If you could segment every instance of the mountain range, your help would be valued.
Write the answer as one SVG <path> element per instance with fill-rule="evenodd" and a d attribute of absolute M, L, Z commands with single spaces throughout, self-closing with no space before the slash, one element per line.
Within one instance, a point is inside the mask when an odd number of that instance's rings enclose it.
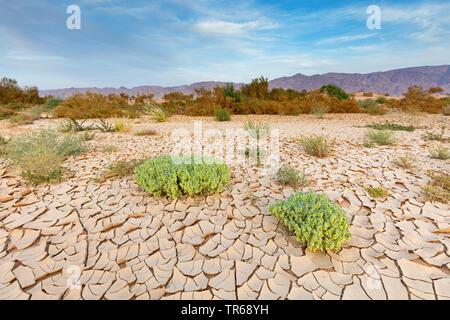
<path fill-rule="evenodd" d="M 440 66 L 426 66 L 397 69 L 383 72 L 376 72 L 363 74 L 355 73 L 334 73 L 318 74 L 309 76 L 299 73 L 292 76 L 274 79 L 269 82 L 270 88 L 275 88 L 294 89 L 300 91 L 304 89 L 308 91 L 319 89 L 322 85 L 333 84 L 338 86 L 349 92 L 370 92 L 383 94 L 388 93 L 393 96 L 398 96 L 407 91 L 408 87 L 414 85 L 422 86 L 427 89 L 431 87 L 442 87 L 446 93 L 450 93 L 450 65 L 442 65 Z M 161 98 L 166 94 L 174 92 L 181 92 L 185 94 L 190 94 L 199 88 L 211 89 L 217 86 L 224 86 L 225 82 L 208 81 L 210 82 L 199 82 L 188 85 L 175 86 L 171 87 L 153 86 L 142 86 L 131 88 L 122 87 L 118 88 L 99 88 L 95 87 L 85 88 L 69 88 L 46 90 L 39 90 L 41 96 L 51 95 L 66 98 L 76 93 L 84 93 L 88 91 L 105 94 L 116 94 L 123 93 L 130 95 L 153 93 L 157 99 Z M 241 87 L 243 83 L 234 83 L 236 89 Z"/>

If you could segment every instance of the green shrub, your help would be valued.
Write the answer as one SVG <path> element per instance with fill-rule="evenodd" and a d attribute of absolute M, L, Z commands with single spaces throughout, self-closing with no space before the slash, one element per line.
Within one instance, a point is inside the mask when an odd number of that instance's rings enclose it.
<path fill-rule="evenodd" d="M 7 138 L 6 140 L 3 136 L 0 136 L 0 157 L 5 156 L 6 156 L 6 147 L 8 142 Z"/>
<path fill-rule="evenodd" d="M 39 106 L 33 106 L 10 117 L 9 119 L 11 124 L 15 124 L 22 125 L 31 124 L 35 121 L 40 119 L 41 111 L 42 113 L 42 108 Z"/>
<path fill-rule="evenodd" d="M 165 122 L 167 117 L 166 113 L 164 111 L 161 107 L 156 106 L 152 106 L 154 107 L 150 108 L 149 113 L 153 119 L 157 122 Z"/>
<path fill-rule="evenodd" d="M 42 131 L 28 133 L 12 138 L 8 143 L 6 147 L 7 154 L 13 163 L 22 169 L 22 176 L 33 183 L 37 184 L 59 179 L 61 175 L 60 165 L 66 157 L 79 154 L 86 150 L 82 143 L 84 138 L 72 136 L 61 137 L 55 132 L 51 130 L 40 130 Z"/>
<path fill-rule="evenodd" d="M 137 183 L 146 191 L 156 196 L 164 194 L 172 198 L 176 198 L 184 194 L 191 196 L 198 194 L 204 193 L 208 194 L 221 192 L 228 183 L 230 175 L 230 171 L 227 165 L 219 162 L 213 158 L 186 156 L 161 156 L 147 161 L 135 169 Z"/>
<path fill-rule="evenodd" d="M 382 96 L 381 96 L 377 98 L 376 101 L 378 103 L 382 104 L 386 104 L 388 101 L 386 97 Z"/>
<path fill-rule="evenodd" d="M 52 110 L 57 107 L 60 103 L 64 101 L 64 100 L 60 98 L 51 97 L 47 99 L 44 105 L 46 110 Z"/>
<path fill-rule="evenodd" d="M 249 120 L 244 126 L 244 129 L 249 132 L 250 135 L 255 138 L 258 139 L 262 138 L 267 136 L 269 131 L 269 124 L 265 123 L 255 123 Z"/>
<path fill-rule="evenodd" d="M 372 115 L 384 115 L 389 111 L 388 108 L 383 105 L 376 104 L 378 105 L 372 105 L 370 106 L 366 109 L 369 114 Z"/>
<path fill-rule="evenodd" d="M 365 189 L 366 190 L 370 196 L 374 198 L 385 197 L 388 195 L 388 191 L 380 187 L 375 188 L 369 187 Z"/>
<path fill-rule="evenodd" d="M 416 129 L 412 126 L 406 126 L 398 124 L 388 122 L 387 120 L 386 122 L 381 124 L 377 123 L 370 124 L 365 127 L 370 128 L 378 130 L 382 130 L 401 131 L 405 131 L 412 132 Z"/>
<path fill-rule="evenodd" d="M 85 124 L 85 121 L 81 122 L 80 122 L 73 118 L 66 120 L 58 126 L 58 131 L 61 132 L 65 133 L 74 132 L 80 132 L 85 131 L 94 130 L 97 128 L 92 124 Z"/>
<path fill-rule="evenodd" d="M 428 149 L 431 156 L 431 157 L 435 159 L 446 160 L 450 159 L 450 152 L 449 148 L 448 148 L 443 145 L 440 145 L 433 148 L 430 148 Z"/>
<path fill-rule="evenodd" d="M 312 135 L 308 137 L 303 137 L 299 140 L 305 152 L 310 155 L 318 157 L 325 157 L 329 155 L 332 151 L 333 147 L 332 148 L 333 143 L 329 141 L 327 137 L 318 135 Z"/>
<path fill-rule="evenodd" d="M 325 93 L 329 96 L 338 98 L 340 100 L 344 100 L 349 99 L 349 95 L 341 88 L 332 84 L 327 84 L 329 85 L 323 86 L 319 89 L 321 93 Z"/>
<path fill-rule="evenodd" d="M 118 132 L 122 133 L 126 133 L 131 131 L 131 126 L 129 122 L 127 120 L 123 119 L 116 119 L 114 122 L 115 131 Z"/>
<path fill-rule="evenodd" d="M 310 184 L 310 181 L 304 170 L 301 174 L 294 168 L 288 164 L 284 164 L 278 171 L 276 176 L 276 180 L 281 184 L 284 185 L 288 185 L 294 188 L 301 187 L 305 187 Z"/>
<path fill-rule="evenodd" d="M 307 245 L 308 249 L 313 251 L 320 250 L 339 250 L 344 242 L 350 239 L 349 224 L 345 211 L 335 204 L 324 194 L 318 194 L 314 192 L 308 192 L 304 193 L 296 193 L 284 201 L 280 201 L 269 207 L 269 212 L 278 217 L 284 225 L 297 236 L 297 240 L 302 243 Z"/>
<path fill-rule="evenodd" d="M 225 109 L 215 109 L 214 112 L 215 117 L 217 121 L 230 121 L 231 117 L 231 114 L 229 110 Z"/>
<path fill-rule="evenodd" d="M 368 109 L 370 107 L 375 107 L 379 104 L 377 102 L 371 99 L 365 99 L 367 100 L 362 100 L 357 102 L 358 106 L 359 106 L 364 109 Z"/>
<path fill-rule="evenodd" d="M 122 178 L 127 176 L 131 176 L 134 172 L 135 168 L 140 165 L 144 162 L 144 160 L 136 159 L 132 159 L 130 160 L 119 160 L 112 163 L 107 167 L 97 179 L 97 182 L 103 182 L 112 177 Z"/>
<path fill-rule="evenodd" d="M 368 140 L 368 142 L 366 139 L 365 143 L 381 145 L 391 145 L 395 144 L 396 140 L 393 134 L 390 132 L 386 130 L 369 130 L 365 135 Z"/>
<path fill-rule="evenodd" d="M 97 129 L 103 132 L 115 132 L 117 131 L 117 127 L 114 125 L 102 119 L 100 119 L 100 123 L 98 124 L 97 125 Z"/>
<path fill-rule="evenodd" d="M 415 156 L 409 153 L 405 153 L 404 155 L 397 158 L 393 160 L 393 163 L 400 167 L 401 167 L 405 169 L 412 169 L 415 167 L 418 160 L 417 159 Z"/>
<path fill-rule="evenodd" d="M 421 137 L 425 140 L 439 141 L 443 141 L 445 140 L 444 136 L 445 130 L 445 126 L 443 126 L 440 133 L 427 132 Z"/>
<path fill-rule="evenodd" d="M 433 201 L 437 201 L 445 203 L 448 203 L 450 199 L 450 174 L 443 172 L 436 172 L 428 171 L 427 175 L 431 178 L 431 179 L 425 187 L 423 187 L 422 192 L 428 200 Z"/>

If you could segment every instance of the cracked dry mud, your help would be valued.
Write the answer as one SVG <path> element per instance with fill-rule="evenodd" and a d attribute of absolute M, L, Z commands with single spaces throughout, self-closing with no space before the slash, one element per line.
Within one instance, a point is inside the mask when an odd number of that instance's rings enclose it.
<path fill-rule="evenodd" d="M 417 126 L 431 126 L 437 131 L 441 125 L 449 125 L 449 118 L 435 115 L 370 117 L 366 115 L 333 115 L 332 119 L 318 120 L 308 116 L 290 117 L 268 116 L 237 116 L 229 123 L 217 123 L 208 118 L 172 117 L 168 123 L 155 124 L 146 119 L 136 120 L 132 129 L 151 128 L 158 130 L 159 135 L 147 137 L 116 133 L 97 133 L 87 154 L 65 160 L 67 180 L 56 185 L 29 187 L 2 158 L 0 168 L 0 299 L 439 299 L 450 299 L 450 225 L 449 204 L 426 202 L 420 195 L 420 187 L 427 183 L 426 169 L 450 170 L 449 162 L 430 158 L 427 151 L 429 143 L 421 139 L 424 130 L 395 133 L 400 139 L 399 145 L 369 149 L 361 147 L 365 129 L 354 127 L 375 121 L 413 122 Z M 351 222 L 351 238 L 339 252 L 313 253 L 303 247 L 268 212 L 269 204 L 288 197 L 295 190 L 277 185 L 272 176 L 261 175 L 260 169 L 247 164 L 231 164 L 232 176 L 229 186 L 221 194 L 205 197 L 170 199 L 152 197 L 141 190 L 131 177 L 98 183 L 94 180 L 99 171 L 114 160 L 157 156 L 170 153 L 173 145 L 169 136 L 172 129 L 182 127 L 192 130 L 193 121 L 202 119 L 204 128 L 240 128 L 248 118 L 270 122 L 272 129 L 281 129 L 281 159 L 300 170 L 305 168 L 315 182 L 305 190 L 325 192 L 346 211 Z M 320 133 L 335 138 L 337 146 L 333 155 L 323 160 L 306 155 L 296 140 L 301 134 Z M 391 160 L 406 151 L 416 154 L 422 162 L 416 170 L 405 170 L 392 165 Z M 22 131 L 55 125 L 56 121 L 40 120 L 30 127 L 10 128 L 2 120 L 0 132 L 3 136 L 14 135 Z M 364 191 L 366 186 L 382 186 L 390 192 L 386 199 L 373 199 Z M 118 146 L 118 152 L 104 153 L 95 150 L 110 143 Z"/>

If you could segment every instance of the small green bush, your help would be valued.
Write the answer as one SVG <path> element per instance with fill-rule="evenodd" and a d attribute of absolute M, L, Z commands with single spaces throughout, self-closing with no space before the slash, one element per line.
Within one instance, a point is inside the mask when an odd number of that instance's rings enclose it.
<path fill-rule="evenodd" d="M 439 141 L 443 141 L 445 140 L 444 136 L 445 132 L 445 127 L 444 125 L 441 129 L 441 132 L 439 133 L 428 132 L 428 131 L 421 137 L 425 140 Z"/>
<path fill-rule="evenodd" d="M 255 138 L 258 139 L 265 137 L 268 135 L 270 129 L 269 124 L 265 123 L 255 123 L 249 120 L 244 126 L 244 129 L 249 132 L 250 135 Z"/>
<path fill-rule="evenodd" d="M 341 88 L 337 86 L 332 84 L 328 84 L 321 87 L 320 90 L 321 93 L 325 93 L 329 96 L 338 98 L 340 100 L 344 100 L 349 99 L 349 95 Z"/>
<path fill-rule="evenodd" d="M 388 195 L 388 191 L 380 187 L 375 188 L 371 187 L 367 187 L 366 190 L 370 196 L 374 198 L 385 197 Z"/>
<path fill-rule="evenodd" d="M 231 113 L 229 110 L 225 109 L 216 109 L 215 108 L 214 113 L 216 120 L 221 122 L 224 121 L 230 121 L 231 117 Z"/>
<path fill-rule="evenodd" d="M 379 104 L 375 104 L 377 105 L 371 105 L 366 109 L 369 114 L 372 115 L 385 115 L 389 110 L 388 108 L 383 105 Z"/>
<path fill-rule="evenodd" d="M 418 161 L 418 160 L 415 156 L 410 153 L 405 153 L 404 155 L 397 158 L 393 160 L 393 163 L 400 167 L 404 168 L 405 169 L 413 169 Z"/>
<path fill-rule="evenodd" d="M 155 106 L 154 106 L 149 109 L 149 113 L 153 119 L 157 122 L 165 122 L 167 117 L 166 113 L 164 111 L 161 107 Z"/>
<path fill-rule="evenodd" d="M 312 135 L 308 137 L 303 137 L 299 140 L 305 152 L 310 155 L 318 157 L 325 157 L 329 155 L 332 151 L 333 147 L 332 148 L 333 143 L 329 141 L 327 137 L 318 135 Z"/>
<path fill-rule="evenodd" d="M 382 104 L 386 104 L 388 101 L 386 97 L 382 96 L 381 96 L 377 98 L 376 101 L 378 103 Z"/>
<path fill-rule="evenodd" d="M 433 148 L 430 148 L 428 149 L 431 156 L 431 157 L 435 159 L 446 160 L 450 159 L 450 152 L 449 148 L 448 148 L 443 145 L 440 145 Z"/>
<path fill-rule="evenodd" d="M 100 119 L 100 123 L 99 124 L 98 123 L 96 128 L 102 132 L 117 132 L 117 130 L 118 130 L 116 126 L 110 123 L 105 121 L 104 119 Z"/>
<path fill-rule="evenodd" d="M 85 124 L 85 121 L 81 122 L 80 122 L 73 118 L 66 120 L 58 126 L 58 131 L 63 133 L 76 132 L 89 131 L 94 130 L 97 128 L 92 124 Z"/>
<path fill-rule="evenodd" d="M 405 131 L 412 132 L 416 129 L 412 126 L 406 126 L 398 124 L 388 122 L 387 120 L 386 122 L 381 124 L 379 123 L 375 123 L 367 125 L 366 127 L 378 130 L 382 130 L 401 131 Z"/>
<path fill-rule="evenodd" d="M 62 137 L 58 136 L 57 133 L 51 130 L 40 130 L 42 131 L 28 133 L 12 138 L 8 143 L 6 147 L 6 153 L 13 163 L 22 169 L 22 176 L 35 184 L 48 182 L 59 179 L 61 175 L 60 165 L 66 157 L 79 154 L 87 149 L 82 145 L 83 137 L 70 136 Z"/>
<path fill-rule="evenodd" d="M 395 144 L 396 140 L 393 134 L 390 132 L 386 130 L 370 130 L 365 135 L 368 140 L 368 142 L 366 139 L 365 143 L 373 145 L 373 144 L 382 145 L 391 145 Z"/>
<path fill-rule="evenodd" d="M 304 169 L 301 175 L 296 169 L 291 166 L 287 164 L 283 164 L 283 165 L 278 171 L 276 176 L 276 180 L 281 184 L 284 185 L 288 185 L 294 188 L 301 187 L 305 187 L 310 184 L 310 180 L 306 174 Z"/>
<path fill-rule="evenodd" d="M 446 172 L 440 172 L 442 171 L 436 172 L 428 171 L 427 174 L 431 179 L 426 186 L 422 187 L 422 192 L 428 200 L 433 201 L 437 201 L 447 203 L 450 201 L 450 174 Z"/>
<path fill-rule="evenodd" d="M 344 242 L 350 239 L 349 224 L 345 211 L 331 201 L 326 194 L 318 194 L 312 191 L 303 193 L 296 193 L 284 201 L 280 201 L 269 207 L 269 212 L 278 217 L 285 226 L 297 236 L 297 240 L 302 243 L 307 245 L 308 249 L 313 251 L 322 250 L 339 250 Z"/>
<path fill-rule="evenodd" d="M 371 99 L 365 99 L 367 100 L 362 100 L 357 102 L 358 106 L 359 106 L 364 109 L 368 109 L 370 107 L 375 107 L 379 104 L 377 102 Z"/>
<path fill-rule="evenodd" d="M 151 159 L 141 165 L 135 169 L 137 183 L 146 191 L 156 196 L 164 194 L 172 198 L 176 198 L 184 194 L 191 196 L 198 194 L 204 193 L 208 194 L 221 192 L 228 183 L 230 175 L 230 171 L 227 165 L 219 162 L 214 158 L 187 156 L 163 156 Z"/>
<path fill-rule="evenodd" d="M 110 178 L 114 177 L 121 178 L 132 175 L 136 167 L 142 164 L 144 160 L 136 159 L 132 159 L 130 160 L 119 160 L 112 163 L 106 168 L 96 180 L 99 182 L 103 182 Z"/>

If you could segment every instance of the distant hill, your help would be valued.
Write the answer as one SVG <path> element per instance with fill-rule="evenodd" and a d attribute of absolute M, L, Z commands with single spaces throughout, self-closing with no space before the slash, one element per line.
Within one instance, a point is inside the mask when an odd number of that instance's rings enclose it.
<path fill-rule="evenodd" d="M 398 69 L 384 72 L 378 72 L 363 74 L 354 73 L 350 74 L 346 73 L 329 73 L 309 76 L 299 73 L 292 76 L 278 78 L 270 81 L 270 88 L 277 88 L 294 89 L 300 91 L 304 89 L 308 91 L 318 89 L 323 85 L 334 84 L 342 88 L 348 92 L 362 92 L 387 93 L 393 96 L 398 96 L 407 91 L 408 87 L 414 85 L 422 86 L 427 89 L 430 87 L 442 87 L 446 93 L 450 93 L 450 65 L 444 65 L 440 66 L 427 66 Z M 156 98 L 162 98 L 165 94 L 175 92 L 182 92 L 186 94 L 194 93 L 195 89 L 200 88 L 211 89 L 217 86 L 223 86 L 226 82 L 219 82 L 211 81 L 209 82 L 200 82 L 189 85 L 176 86 L 172 87 L 152 86 L 142 86 L 131 88 L 119 87 L 121 88 L 69 88 L 39 91 L 41 96 L 51 95 L 65 98 L 76 93 L 83 93 L 88 91 L 105 94 L 115 94 L 124 93 L 129 95 L 133 95 L 147 93 L 154 93 Z M 243 83 L 235 83 L 235 87 L 240 87 Z"/>

